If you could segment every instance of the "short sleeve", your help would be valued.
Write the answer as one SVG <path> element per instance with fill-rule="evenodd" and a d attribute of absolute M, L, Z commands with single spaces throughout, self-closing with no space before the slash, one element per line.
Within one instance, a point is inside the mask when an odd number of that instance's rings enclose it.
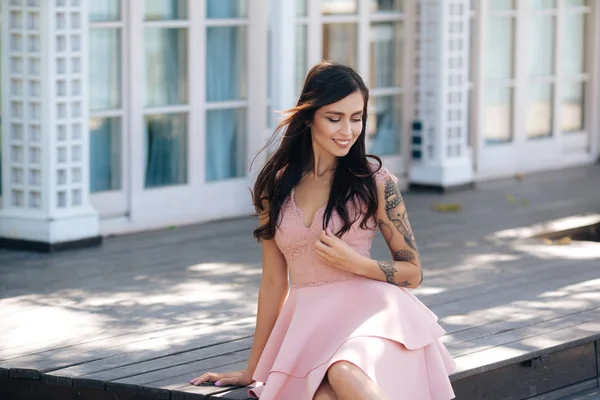
<path fill-rule="evenodd" d="M 398 178 L 385 167 L 384 168 L 383 164 L 379 170 L 375 172 L 375 181 L 378 182 L 382 182 L 388 179 L 388 178 L 392 180 L 394 183 L 398 183 Z M 377 169 L 377 166 L 373 167 Z"/>

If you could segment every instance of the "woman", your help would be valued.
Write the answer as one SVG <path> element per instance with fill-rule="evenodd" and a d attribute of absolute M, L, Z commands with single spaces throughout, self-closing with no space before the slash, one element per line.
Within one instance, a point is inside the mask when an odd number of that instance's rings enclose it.
<path fill-rule="evenodd" d="M 444 334 L 436 318 L 407 288 L 417 288 L 423 279 L 418 251 L 395 176 L 382 166 L 379 157 L 369 156 L 377 162 L 369 163 L 365 150 L 365 134 L 369 93 L 361 77 L 352 68 L 323 61 L 310 70 L 296 108 L 291 110 L 276 132 L 285 130 L 281 143 L 259 173 L 253 193 L 260 224 L 253 234 L 263 245 L 263 273 L 259 291 L 257 323 L 253 344 L 247 367 L 244 371 L 231 373 L 206 373 L 190 382 L 195 385 L 213 381 L 216 386 L 257 384 L 249 394 L 262 400 L 359 399 L 447 400 L 455 397 L 447 375 L 454 369 L 454 361 L 438 339 Z M 377 228 L 382 232 L 392 254 L 392 260 L 372 260 L 368 254 Z M 291 291 L 289 287 L 288 272 L 291 278 Z"/>

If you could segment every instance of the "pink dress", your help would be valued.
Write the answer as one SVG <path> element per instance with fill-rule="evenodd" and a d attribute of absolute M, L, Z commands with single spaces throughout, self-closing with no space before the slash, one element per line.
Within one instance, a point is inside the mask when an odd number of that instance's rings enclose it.
<path fill-rule="evenodd" d="M 447 400 L 455 397 L 448 377 L 455 367 L 454 361 L 439 339 L 446 332 L 437 324 L 437 317 L 407 289 L 399 288 L 388 283 L 358 276 L 323 264 L 315 256 L 314 245 L 322 229 L 323 207 L 316 214 L 310 227 L 306 227 L 302 212 L 296 205 L 293 191 L 281 209 L 280 224 L 275 236 L 275 241 L 285 257 L 291 276 L 292 287 L 260 359 L 253 377 L 257 382 L 250 395 L 261 400 L 311 400 L 330 366 L 337 361 L 346 360 L 359 367 L 382 388 L 389 400 L 401 399 L 422 400 Z M 368 256 L 377 229 L 360 229 L 360 220 L 341 238 L 362 255 Z M 376 175 L 377 180 L 396 177 L 383 167 Z M 335 213 L 330 225 L 334 231 L 342 224 Z"/>

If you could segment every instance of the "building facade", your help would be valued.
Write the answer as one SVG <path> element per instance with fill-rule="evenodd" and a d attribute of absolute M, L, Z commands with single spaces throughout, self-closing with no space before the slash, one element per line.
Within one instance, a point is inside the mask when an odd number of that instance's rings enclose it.
<path fill-rule="evenodd" d="M 45 249 L 68 243 L 97 242 L 101 236 L 242 216 L 252 213 L 249 189 L 265 154 L 254 157 L 270 136 L 278 120 L 275 111 L 293 107 L 309 66 L 327 58 L 356 67 L 372 90 L 367 131 L 368 151 L 381 156 L 387 166 L 401 178 L 401 184 L 447 188 L 504 176 L 592 163 L 599 159 L 600 136 L 600 0 L 1 0 L 1 83 L 2 93 L 0 242 L 10 246 L 28 245 Z"/>

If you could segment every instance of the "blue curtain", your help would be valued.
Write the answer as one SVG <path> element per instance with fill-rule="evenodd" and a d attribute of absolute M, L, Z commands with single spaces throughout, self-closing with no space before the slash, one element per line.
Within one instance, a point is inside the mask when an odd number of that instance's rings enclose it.
<path fill-rule="evenodd" d="M 181 29 L 147 28 L 145 32 L 146 70 L 146 106 L 181 104 L 187 102 L 187 48 L 186 31 Z M 145 187 L 155 187 L 185 183 L 187 179 L 187 126 L 186 122 L 187 114 L 152 115 L 146 118 L 145 156 L 146 158 Z M 171 9 L 168 16 L 178 16 L 179 2 L 170 0 L 169 5 Z"/>
<path fill-rule="evenodd" d="M 210 27 L 207 31 L 207 50 L 206 57 L 207 77 L 207 90 L 206 97 L 208 102 L 224 101 L 240 99 L 244 94 L 240 93 L 241 81 L 240 66 L 245 64 L 245 38 L 238 27 Z M 238 144 L 239 137 L 238 132 L 243 131 L 243 118 L 239 118 L 239 110 L 209 110 L 207 114 L 206 135 L 206 180 L 211 181 L 240 176 L 239 154 L 238 149 L 243 148 Z M 221 0 L 215 1 L 208 0 L 207 5 L 207 15 L 211 18 L 229 18 L 238 16 L 238 2 Z"/>
<path fill-rule="evenodd" d="M 96 128 L 90 129 L 90 191 L 93 192 L 105 191 L 115 189 L 119 186 L 115 181 L 119 178 L 113 175 L 116 171 L 113 170 L 113 149 L 116 144 L 120 149 L 120 143 L 113 143 L 113 134 L 111 125 L 111 119 L 102 119 L 101 125 Z"/>

